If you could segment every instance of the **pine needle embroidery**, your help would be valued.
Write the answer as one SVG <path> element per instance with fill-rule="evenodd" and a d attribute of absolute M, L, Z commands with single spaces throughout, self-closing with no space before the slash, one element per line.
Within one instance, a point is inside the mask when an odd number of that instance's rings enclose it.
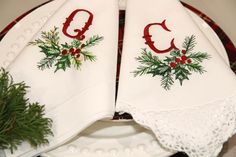
<path fill-rule="evenodd" d="M 37 46 L 41 49 L 40 53 L 41 52 L 46 56 L 38 62 L 38 68 L 41 70 L 49 69 L 55 66 L 56 68 L 54 72 L 58 72 L 56 71 L 61 70 L 65 71 L 68 68 L 75 67 L 73 68 L 79 69 L 84 61 L 96 61 L 96 56 L 87 49 L 96 45 L 101 41 L 103 40 L 103 37 L 99 36 L 100 35 L 95 35 L 91 37 L 86 41 L 82 42 L 83 38 L 82 40 L 75 39 L 70 43 L 68 43 L 60 44 L 60 39 L 58 29 L 58 27 L 54 27 L 54 29 L 53 29 L 48 32 L 43 31 L 41 34 L 41 38 L 37 39 L 32 42 L 28 43 L 31 45 L 35 45 Z"/>
<path fill-rule="evenodd" d="M 174 84 L 175 80 L 179 80 L 181 87 L 182 85 L 184 80 L 189 80 L 189 76 L 194 72 L 201 74 L 205 73 L 204 67 L 200 65 L 204 60 L 209 59 L 210 59 L 210 55 L 206 53 L 200 52 L 193 52 L 193 50 L 196 44 L 195 37 L 193 34 L 192 36 L 188 37 L 186 37 L 182 46 L 184 48 L 181 50 L 175 49 L 170 52 L 170 56 L 167 56 L 162 60 L 157 56 L 152 55 L 152 52 L 147 50 L 148 49 L 142 49 L 142 55 L 136 58 L 137 61 L 142 64 L 133 72 L 135 77 L 140 76 L 146 74 L 150 74 L 154 77 L 158 75 L 159 76 L 161 76 L 161 86 L 166 90 L 170 90 L 171 86 Z"/>

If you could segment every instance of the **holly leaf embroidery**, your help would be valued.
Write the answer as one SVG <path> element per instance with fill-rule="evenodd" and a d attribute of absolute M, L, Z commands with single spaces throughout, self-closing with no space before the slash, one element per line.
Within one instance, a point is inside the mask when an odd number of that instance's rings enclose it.
<path fill-rule="evenodd" d="M 185 38 L 183 45 L 183 50 L 179 50 L 175 49 L 170 52 L 170 56 L 166 56 L 163 60 L 159 59 L 159 57 L 152 55 L 152 52 L 147 50 L 148 49 L 142 49 L 141 56 L 137 57 L 136 59 L 141 65 L 136 69 L 138 70 L 133 71 L 135 77 L 140 76 L 145 74 L 149 74 L 153 76 L 153 77 L 157 76 L 161 76 L 161 86 L 166 90 L 170 90 L 171 86 L 174 84 L 174 80 L 178 80 L 181 86 L 183 84 L 184 80 L 189 80 L 189 76 L 194 72 L 201 74 L 205 73 L 204 67 L 200 64 L 205 60 L 210 59 L 210 55 L 204 52 L 192 52 L 196 44 L 195 37 L 193 34 L 192 36 L 188 37 Z"/>
<path fill-rule="evenodd" d="M 39 47 L 41 52 L 46 56 L 38 62 L 38 68 L 41 70 L 49 69 L 55 67 L 55 71 L 53 72 L 57 72 L 59 70 L 67 71 L 65 70 L 72 67 L 79 70 L 83 62 L 87 61 L 91 61 L 92 62 L 96 60 L 96 56 L 90 51 L 87 49 L 96 45 L 101 41 L 103 40 L 103 37 L 99 36 L 100 35 L 95 35 L 89 38 L 84 42 L 81 40 L 74 39 L 71 43 L 67 43 L 67 42 L 60 44 L 60 39 L 58 29 L 57 27 L 53 27 L 55 28 L 53 29 L 48 32 L 42 32 L 41 37 L 42 38 L 37 39 L 32 42 L 29 43 L 29 45 L 35 45 Z"/>

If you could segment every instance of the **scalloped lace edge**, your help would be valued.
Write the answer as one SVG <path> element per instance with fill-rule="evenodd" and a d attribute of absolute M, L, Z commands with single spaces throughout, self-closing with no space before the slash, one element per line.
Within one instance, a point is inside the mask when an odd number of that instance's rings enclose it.
<path fill-rule="evenodd" d="M 202 106 L 182 110 L 164 111 L 160 112 L 151 110 L 141 110 L 135 107 L 135 105 L 131 105 L 125 102 L 117 101 L 117 111 L 130 113 L 135 121 L 141 125 L 153 131 L 159 142 L 162 146 L 168 150 L 173 151 L 178 151 L 187 153 L 191 157 L 216 157 L 220 152 L 224 144 L 232 135 L 236 133 L 236 95 L 224 99 L 209 103 Z"/>

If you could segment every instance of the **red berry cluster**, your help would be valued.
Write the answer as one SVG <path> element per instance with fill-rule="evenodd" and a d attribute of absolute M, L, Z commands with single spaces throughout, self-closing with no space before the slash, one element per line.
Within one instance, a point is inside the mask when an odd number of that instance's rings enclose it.
<path fill-rule="evenodd" d="M 185 56 L 186 50 L 182 50 L 181 53 L 183 54 L 179 57 L 176 57 L 174 62 L 172 62 L 170 63 L 170 67 L 175 68 L 176 68 L 177 64 L 182 64 L 182 65 L 187 63 L 190 64 L 192 63 L 191 59 L 189 59 Z"/>
<path fill-rule="evenodd" d="M 85 45 L 86 44 L 82 44 L 81 47 L 76 49 L 72 48 L 69 49 L 69 53 L 73 56 L 77 56 L 76 57 L 78 60 L 80 58 L 80 54 L 81 50 Z M 61 54 L 64 55 L 62 56 L 67 55 L 68 51 L 68 50 L 65 49 L 61 51 Z"/>

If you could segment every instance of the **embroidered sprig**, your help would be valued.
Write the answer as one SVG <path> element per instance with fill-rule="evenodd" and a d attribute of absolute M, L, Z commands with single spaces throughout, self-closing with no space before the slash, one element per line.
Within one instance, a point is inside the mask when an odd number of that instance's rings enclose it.
<path fill-rule="evenodd" d="M 169 90 L 174 83 L 174 80 L 178 80 L 180 83 L 180 85 L 182 85 L 184 80 L 189 80 L 189 75 L 191 75 L 193 71 L 194 72 L 201 74 L 205 72 L 204 67 L 199 63 L 202 63 L 204 59 L 209 59 L 210 57 L 211 56 L 206 53 L 202 52 L 193 52 L 193 50 L 196 44 L 194 35 L 193 35 L 189 37 L 186 37 L 184 42 L 182 46 L 184 48 L 181 50 L 173 50 L 170 52 L 170 56 L 167 56 L 162 60 L 157 56 L 152 55 L 152 52 L 147 50 L 148 49 L 142 49 L 141 56 L 137 57 L 136 60 L 140 63 L 142 64 L 133 72 L 135 77 L 136 76 L 140 76 L 146 74 L 151 74 L 153 77 L 158 75 L 161 76 L 161 85 L 164 89 Z"/>
<path fill-rule="evenodd" d="M 96 56 L 91 52 L 87 49 L 99 43 L 104 38 L 97 35 L 91 36 L 88 40 L 84 42 L 80 40 L 75 39 L 70 43 L 68 43 L 60 44 L 60 39 L 58 29 L 57 27 L 53 27 L 55 28 L 53 29 L 48 32 L 42 32 L 41 37 L 40 39 L 37 39 L 32 42 L 28 43 L 31 45 L 37 45 L 41 50 L 41 52 L 46 56 L 38 62 L 38 68 L 42 70 L 55 66 L 56 68 L 54 72 L 56 72 L 59 70 L 64 70 L 64 71 L 72 66 L 77 69 L 80 69 L 81 66 L 83 61 L 94 61 L 96 60 Z"/>

